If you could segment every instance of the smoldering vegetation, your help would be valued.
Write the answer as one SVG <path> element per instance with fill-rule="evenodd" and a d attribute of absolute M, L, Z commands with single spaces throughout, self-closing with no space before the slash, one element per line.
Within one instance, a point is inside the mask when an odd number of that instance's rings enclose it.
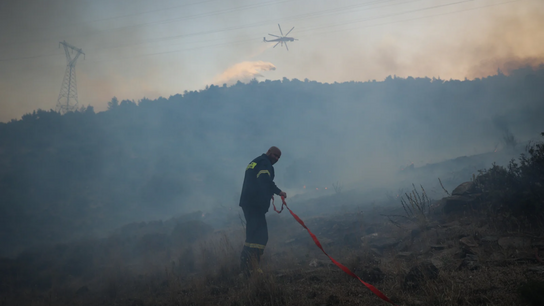
<path fill-rule="evenodd" d="M 0 124 L 0 167 L 2 255 L 14 255 L 27 247 L 104 234 L 129 222 L 158 220 L 198 210 L 207 213 L 228 210 L 236 211 L 243 170 L 247 162 L 274 144 L 285 152 L 276 167 L 278 185 L 289 193 L 293 201 L 334 193 L 335 186 L 348 190 L 376 190 L 374 197 L 379 198 L 427 178 L 435 184 L 439 175 L 448 189 L 467 179 L 470 174 L 499 161 L 492 153 L 501 152 L 503 161 L 518 155 L 528 140 L 537 137 L 543 126 L 544 69 L 524 68 L 512 72 L 469 81 L 388 77 L 384 81 L 354 82 L 328 84 L 305 80 L 291 80 L 238 83 L 232 86 L 210 86 L 204 90 L 187 92 L 166 98 L 134 101 L 111 99 L 108 111 L 97 113 L 89 106 L 64 115 L 51 111 L 38 110 L 8 123 Z M 439 167 L 431 166 L 460 156 L 485 156 L 474 162 L 443 164 Z M 210 225 L 218 229 L 230 220 L 223 220 Z"/>
<path fill-rule="evenodd" d="M 243 241 L 245 223 L 237 205 L 245 164 L 274 144 L 284 151 L 276 170 L 276 183 L 290 195 L 287 201 L 319 238 L 327 251 L 364 279 L 385 291 L 395 302 L 412 304 L 469 305 L 476 303 L 539 305 L 543 281 L 539 253 L 542 248 L 542 142 L 538 132 L 544 130 L 544 69 L 524 69 L 470 81 L 390 77 L 383 81 L 324 84 L 307 80 L 255 81 L 227 86 L 215 86 L 162 99 L 133 101 L 111 98 L 108 111 L 97 113 L 89 106 L 63 115 L 42 109 L 0 126 L 1 250 L 0 303 L 10 305 L 84 305 L 107 304 L 130 305 L 314 305 L 320 301 L 328 305 L 375 303 L 377 298 L 337 271 L 289 214 L 269 214 L 270 240 L 263 265 L 266 274 L 248 279 L 239 276 L 238 257 Z"/>
<path fill-rule="evenodd" d="M 326 251 L 365 281 L 374 285 L 398 305 L 541 305 L 543 300 L 544 272 L 539 254 L 543 251 L 544 144 L 542 140 L 528 146 L 527 152 L 504 167 L 496 165 L 481 171 L 470 180 L 449 191 L 442 186 L 444 198 L 432 201 L 425 189 L 414 186 L 395 201 L 366 202 L 373 192 L 358 195 L 336 188 L 336 194 L 296 203 L 290 206 L 302 216 L 306 224 L 318 237 Z M 230 305 L 363 305 L 383 303 L 360 283 L 341 272 L 314 244 L 308 235 L 288 214 L 269 214 L 268 220 L 271 237 L 261 265 L 264 273 L 256 273 L 247 278 L 242 275 L 238 267 L 238 256 L 243 240 L 244 224 L 225 224 L 221 230 L 215 230 L 206 223 L 217 224 L 217 216 L 196 212 L 160 221 L 136 222 L 120 227 L 104 238 L 86 239 L 26 250 L 13 259 L 7 258 L 0 259 L 0 301 L 5 305 Z M 222 215 L 229 215 L 228 210 L 223 210 Z"/>

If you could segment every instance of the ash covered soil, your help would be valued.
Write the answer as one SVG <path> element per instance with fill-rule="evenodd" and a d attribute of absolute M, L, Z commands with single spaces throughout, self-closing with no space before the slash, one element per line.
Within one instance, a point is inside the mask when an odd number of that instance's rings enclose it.
<path fill-rule="evenodd" d="M 249 278 L 242 277 L 239 270 L 239 257 L 244 235 L 243 219 L 233 210 L 214 215 L 195 213 L 164 221 L 134 223 L 124 226 L 103 239 L 94 239 L 29 250 L 12 259 L 4 258 L 1 262 L 1 305 L 297 305 L 387 305 L 356 279 L 343 272 L 316 246 L 308 232 L 285 210 L 279 215 L 272 210 L 267 214 L 270 240 L 261 263 L 262 273 L 255 273 Z M 529 226 L 520 218 L 512 218 L 475 209 L 481 202 L 471 183 L 467 182 L 439 201 L 425 201 L 420 192 L 420 201 L 379 205 L 368 204 L 346 206 L 342 194 L 290 206 L 317 237 L 328 254 L 351 270 L 364 281 L 374 286 L 398 305 L 542 305 L 544 289 L 544 264 L 538 254 L 544 254 L 544 237 L 541 226 Z M 221 230 L 210 227 L 220 220 L 232 220 Z M 326 214 L 316 214 L 324 205 L 328 206 Z M 412 204 L 425 205 L 421 210 Z"/>

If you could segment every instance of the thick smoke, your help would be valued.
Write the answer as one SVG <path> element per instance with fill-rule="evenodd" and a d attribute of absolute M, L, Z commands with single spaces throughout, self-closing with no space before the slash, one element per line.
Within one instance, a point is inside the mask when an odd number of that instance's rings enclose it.
<path fill-rule="evenodd" d="M 314 7 L 292 2 L 283 2 L 270 6 L 255 6 L 249 1 L 237 1 L 247 9 L 233 11 L 231 2 L 217 2 L 212 6 L 192 1 L 119 2 L 95 1 L 79 1 L 67 3 L 59 0 L 19 2 L 11 0 L 0 4 L 0 37 L 3 43 L 0 49 L 0 89 L 0 121 L 5 122 L 37 109 L 54 109 L 66 67 L 66 57 L 58 42 L 65 40 L 86 52 L 86 60 L 78 60 L 77 67 L 79 101 L 83 105 L 91 105 L 98 111 L 103 111 L 113 96 L 136 101 L 145 97 L 155 99 L 202 88 L 207 84 L 230 84 L 259 77 L 267 68 L 255 63 L 272 63 L 282 69 L 264 76 L 271 79 L 294 78 L 331 82 L 382 80 L 390 75 L 449 79 L 480 78 L 496 74 L 498 69 L 505 74 L 528 64 L 535 67 L 543 63 L 544 11 L 541 0 L 509 1 L 504 3 L 492 0 L 469 1 L 442 8 L 422 10 L 433 5 L 431 0 L 401 3 L 377 9 L 350 11 L 345 3 L 332 2 Z M 278 20 L 286 20 L 285 27 L 295 26 L 292 36 L 301 39 L 289 50 L 273 48 L 274 43 L 263 43 L 262 37 L 275 30 Z M 226 63 L 241 63 L 221 74 Z M 263 9 L 267 9 L 267 17 L 263 18 Z"/>

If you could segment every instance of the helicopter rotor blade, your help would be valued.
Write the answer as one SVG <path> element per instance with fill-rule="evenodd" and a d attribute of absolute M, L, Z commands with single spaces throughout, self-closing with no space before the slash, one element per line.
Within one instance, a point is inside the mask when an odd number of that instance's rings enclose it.
<path fill-rule="evenodd" d="M 280 24 L 278 24 L 279 29 L 282 36 L 284 36 L 282 32 Z"/>
<path fill-rule="evenodd" d="M 282 36 L 278 36 L 273 34 L 268 34 L 268 35 L 280 38 Z"/>
<path fill-rule="evenodd" d="M 277 42 L 273 47 L 274 48 L 281 42 Z"/>
<path fill-rule="evenodd" d="M 288 52 L 289 50 L 287 44 L 287 42 L 285 42 L 285 46 L 287 50 Z"/>
<path fill-rule="evenodd" d="M 284 35 L 286 36 L 290 34 L 289 33 L 295 28 L 293 27 L 292 29 L 287 32 L 288 33 Z"/>

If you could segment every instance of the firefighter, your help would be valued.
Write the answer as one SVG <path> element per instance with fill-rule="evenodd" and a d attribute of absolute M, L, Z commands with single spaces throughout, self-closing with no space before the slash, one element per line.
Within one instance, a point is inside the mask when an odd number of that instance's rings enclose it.
<path fill-rule="evenodd" d="M 242 208 L 246 222 L 246 238 L 243 249 L 241 253 L 241 268 L 244 275 L 249 276 L 252 270 L 256 269 L 264 250 L 268 240 L 268 233 L 265 215 L 269 211 L 271 197 L 275 194 L 280 196 L 287 197 L 286 193 L 280 190 L 273 181 L 275 176 L 273 165 L 278 161 L 281 156 L 281 152 L 278 147 L 272 146 L 266 153 L 256 158 L 246 167 L 245 174 L 239 206 Z"/>

